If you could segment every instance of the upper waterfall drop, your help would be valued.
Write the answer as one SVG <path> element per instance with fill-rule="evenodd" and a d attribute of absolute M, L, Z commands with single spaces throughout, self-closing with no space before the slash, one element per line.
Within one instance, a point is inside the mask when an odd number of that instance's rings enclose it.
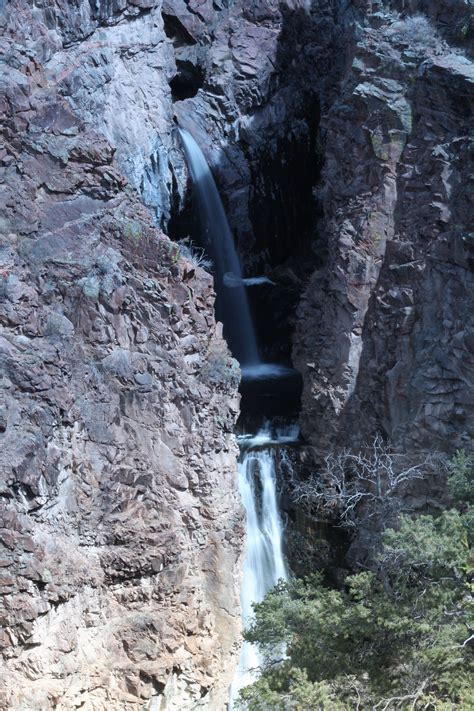
<path fill-rule="evenodd" d="M 232 235 L 218 190 L 207 162 L 199 146 L 188 131 L 178 128 L 181 138 L 197 201 L 202 233 L 203 244 L 214 263 L 215 270 L 216 308 L 217 315 L 224 325 L 224 333 L 234 357 L 243 365 L 256 365 L 260 362 L 258 352 L 256 338 L 245 288 L 241 266 Z"/>

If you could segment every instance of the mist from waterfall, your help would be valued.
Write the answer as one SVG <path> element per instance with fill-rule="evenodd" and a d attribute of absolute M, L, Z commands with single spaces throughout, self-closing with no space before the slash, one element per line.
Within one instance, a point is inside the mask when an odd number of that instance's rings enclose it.
<path fill-rule="evenodd" d="M 276 477 L 277 465 L 281 455 L 280 447 L 298 440 L 298 427 L 293 426 L 273 431 L 269 427 L 265 427 L 254 436 L 245 435 L 239 439 L 242 453 L 239 464 L 239 489 L 246 514 L 247 526 L 247 539 L 241 595 L 242 618 L 244 627 L 248 626 L 253 616 L 253 603 L 262 601 L 266 593 L 281 580 L 287 580 L 288 574 L 283 553 L 283 529 L 277 499 Z M 229 709 L 232 709 L 241 689 L 255 681 L 262 658 L 256 645 L 244 642 L 241 649 L 239 664 L 230 692 Z"/>
<path fill-rule="evenodd" d="M 235 247 L 234 241 L 216 184 L 202 151 L 189 132 L 180 128 L 179 133 L 183 144 L 188 166 L 191 176 L 200 219 L 203 245 L 214 263 L 215 272 L 216 306 L 217 318 L 223 322 L 225 337 L 235 358 L 243 365 L 254 365 L 259 363 L 257 344 L 239 258 Z"/>

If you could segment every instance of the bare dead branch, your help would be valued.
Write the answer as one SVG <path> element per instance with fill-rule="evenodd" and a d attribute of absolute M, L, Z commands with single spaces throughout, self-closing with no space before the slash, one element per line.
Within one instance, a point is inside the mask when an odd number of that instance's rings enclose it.
<path fill-rule="evenodd" d="M 406 461 L 406 456 L 393 452 L 378 433 L 372 443 L 361 451 L 355 452 L 345 449 L 326 454 L 322 471 L 305 481 L 292 481 L 292 497 L 294 502 L 310 510 L 318 510 L 338 518 L 339 525 L 349 528 L 357 526 L 362 519 L 366 521 L 376 518 L 390 519 L 390 515 L 400 510 L 403 491 L 413 480 L 424 478 L 426 469 L 432 461 L 432 457 L 426 457 L 422 462 L 415 464 Z"/>
<path fill-rule="evenodd" d="M 410 709 L 416 709 L 417 702 L 424 692 L 428 683 L 428 680 L 424 680 L 420 686 L 413 694 L 409 694 L 402 696 L 396 696 L 389 698 L 380 700 L 377 704 L 373 706 L 373 709 L 381 709 L 381 711 L 387 711 L 394 702 L 398 705 L 405 702 L 411 702 Z"/>

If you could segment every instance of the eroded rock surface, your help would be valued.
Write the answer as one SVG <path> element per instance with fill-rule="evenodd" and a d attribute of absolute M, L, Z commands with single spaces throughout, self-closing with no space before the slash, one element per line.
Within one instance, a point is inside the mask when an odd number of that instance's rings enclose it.
<path fill-rule="evenodd" d="M 65 98 L 65 81 L 78 85 L 75 72 L 105 85 L 108 79 L 95 74 L 94 53 L 88 45 L 98 28 L 118 22 L 117 36 L 145 19 L 152 3 L 114 3 L 105 19 L 87 3 L 53 5 L 39 9 L 22 2 L 12 3 L 2 44 L 7 65 L 2 80 L 4 146 L 1 153 L 4 205 L 1 218 L 0 259 L 0 326 L 1 398 L 0 410 L 1 536 L 1 709 L 48 709 L 223 708 L 232 675 L 239 627 L 239 561 L 242 542 L 242 515 L 235 487 L 236 446 L 231 432 L 238 413 L 238 366 L 230 356 L 213 314 L 212 276 L 179 257 L 179 251 L 152 223 L 133 186 L 134 170 L 124 175 L 126 135 L 117 140 Z M 90 87 L 91 114 L 97 110 Z"/>
<path fill-rule="evenodd" d="M 326 159 L 322 177 L 323 220 L 320 228 L 327 233 L 329 257 L 325 267 L 315 272 L 302 297 L 294 343 L 294 358 L 304 377 L 302 428 L 309 442 L 323 449 L 334 444 L 359 445 L 379 428 L 400 448 L 416 452 L 418 448 L 453 451 L 457 447 L 471 447 L 474 422 L 473 309 L 472 109 L 474 104 L 474 66 L 469 57 L 470 43 L 456 44 L 472 36 L 472 13 L 465 3 L 422 3 L 398 3 L 399 10 L 427 11 L 429 16 L 395 13 L 392 4 L 369 3 L 341 96 L 323 119 Z"/>

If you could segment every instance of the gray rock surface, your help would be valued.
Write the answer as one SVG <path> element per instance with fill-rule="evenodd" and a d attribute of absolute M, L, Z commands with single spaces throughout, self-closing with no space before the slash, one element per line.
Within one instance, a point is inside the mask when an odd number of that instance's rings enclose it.
<path fill-rule="evenodd" d="M 400 16 L 378 5 L 378 12 L 366 16 L 340 96 L 323 119 L 326 158 L 322 178 L 323 223 L 320 227 L 328 235 L 328 263 L 314 274 L 304 292 L 298 311 L 298 326 L 294 339 L 294 359 L 304 378 L 302 425 L 305 436 L 314 446 L 359 445 L 379 429 L 399 447 L 406 450 L 471 448 L 474 428 L 473 307 L 472 111 L 474 104 L 474 66 L 464 50 L 445 39 L 455 35 L 461 3 L 451 3 L 452 15 L 443 3 L 430 3 L 430 15 L 439 25 L 423 15 Z M 465 36 L 469 29 L 469 8 L 464 5 Z M 424 9 L 427 3 L 419 3 L 412 9 Z"/>
<path fill-rule="evenodd" d="M 141 37 L 151 47 L 147 61 L 154 63 L 153 23 L 146 25 L 147 3 L 109 5 L 106 17 L 93 13 L 89 4 L 63 3 L 41 9 L 22 2 L 10 4 L 3 44 L 6 71 L 2 76 L 3 147 L 0 255 L 0 430 L 1 632 L 0 709 L 48 709 L 223 708 L 232 676 L 239 628 L 239 582 L 243 524 L 236 486 L 236 447 L 232 431 L 238 412 L 238 366 L 230 356 L 213 313 L 212 276 L 180 257 L 178 249 L 152 223 L 133 186 L 138 156 L 146 155 L 160 97 L 142 94 L 142 106 L 130 100 L 130 111 L 136 111 L 134 128 L 121 113 L 129 85 L 119 78 L 137 55 L 120 41 L 142 22 Z M 130 155 L 134 168 L 127 171 L 127 147 L 136 141 L 137 150 Z M 101 104 L 99 87 L 110 91 L 111 105 Z M 111 77 L 99 74 L 103 57 Z M 90 100 L 90 115 L 76 104 Z M 79 98 L 65 97 L 70 86 Z M 127 39 L 138 50 L 136 34 Z M 120 133 L 123 119 L 129 132 Z"/>

